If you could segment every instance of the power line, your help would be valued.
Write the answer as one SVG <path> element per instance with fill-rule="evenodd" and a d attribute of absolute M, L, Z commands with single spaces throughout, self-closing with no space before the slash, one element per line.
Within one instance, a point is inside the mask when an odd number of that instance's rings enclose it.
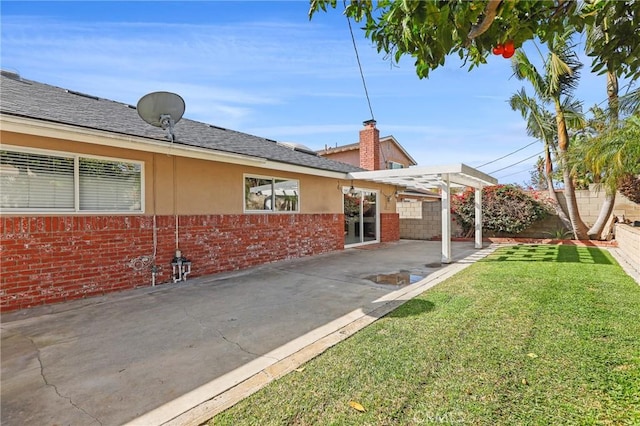
<path fill-rule="evenodd" d="M 530 143 L 516 150 L 496 159 L 478 166 L 476 166 L 476 168 L 480 168 L 498 161 L 514 154 L 525 149 L 526 148 L 534 144 L 540 142 L 537 140 L 535 141 Z M 625 88 L 629 89 L 633 85 L 632 82 L 630 82 L 626 84 L 619 90 L 621 90 Z M 605 98 L 605 99 L 595 105 L 599 106 L 608 101 L 608 98 Z"/>
<path fill-rule="evenodd" d="M 360 60 L 352 27 L 349 16 L 347 16 L 347 20 L 349 28 L 356 57 L 364 89 L 372 120 L 375 120 L 370 100 L 365 80 Z M 346 1 L 345 3 L 345 9 L 346 7 Z"/>
<path fill-rule="evenodd" d="M 524 169 L 526 170 L 522 170 L 515 172 L 510 173 L 503 176 L 498 177 L 499 180 L 503 179 L 510 176 L 523 173 L 529 171 L 529 169 Z"/>
<path fill-rule="evenodd" d="M 544 153 L 544 151 L 542 151 L 538 153 L 510 165 L 494 171 L 489 173 L 490 174 L 492 174 L 509 168 L 528 160 L 540 155 Z"/>
<path fill-rule="evenodd" d="M 479 166 L 476 167 L 478 168 L 483 167 L 505 158 L 518 152 L 523 150 L 528 147 L 539 142 L 538 140 L 535 141 L 524 146 L 512 152 L 501 157 L 491 161 L 483 164 Z"/>

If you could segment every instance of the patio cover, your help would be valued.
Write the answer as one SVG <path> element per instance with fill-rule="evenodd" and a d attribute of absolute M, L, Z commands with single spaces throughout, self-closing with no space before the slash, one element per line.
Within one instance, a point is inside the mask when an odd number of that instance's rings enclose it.
<path fill-rule="evenodd" d="M 411 167 L 403 169 L 398 169 L 371 171 L 353 172 L 349 174 L 352 179 L 378 182 L 412 189 L 423 190 L 439 189 L 442 197 L 442 263 L 451 263 L 451 215 L 450 208 L 451 188 L 462 188 L 471 187 L 475 189 L 475 248 L 482 248 L 482 200 L 481 193 L 483 187 L 497 184 L 498 180 L 491 176 L 464 164 L 459 164 L 443 166 Z"/>

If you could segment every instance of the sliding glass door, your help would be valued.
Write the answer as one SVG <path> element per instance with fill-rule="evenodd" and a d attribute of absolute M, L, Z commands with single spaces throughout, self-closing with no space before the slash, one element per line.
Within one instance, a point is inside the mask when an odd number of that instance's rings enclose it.
<path fill-rule="evenodd" d="M 377 192 L 350 188 L 352 189 L 345 191 L 343 199 L 344 204 L 344 226 L 345 246 L 346 246 L 378 241 L 379 227 L 379 214 L 377 206 Z"/>

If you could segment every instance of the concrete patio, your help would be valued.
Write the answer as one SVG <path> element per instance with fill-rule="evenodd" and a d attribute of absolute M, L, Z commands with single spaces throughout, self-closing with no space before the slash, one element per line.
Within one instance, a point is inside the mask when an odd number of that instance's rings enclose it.
<path fill-rule="evenodd" d="M 1 338 L 1 424 L 6 425 L 44 424 L 86 425 L 151 424 L 197 424 L 272 380 L 282 375 L 412 298 L 489 253 L 493 248 L 476 249 L 473 242 L 452 242 L 453 263 L 440 266 L 441 242 L 401 241 L 396 243 L 360 247 L 308 258 L 284 261 L 242 271 L 195 278 L 179 284 L 168 284 L 83 300 L 25 310 L 2 315 Z M 376 283 L 370 277 L 405 272 L 415 283 L 403 285 Z"/>

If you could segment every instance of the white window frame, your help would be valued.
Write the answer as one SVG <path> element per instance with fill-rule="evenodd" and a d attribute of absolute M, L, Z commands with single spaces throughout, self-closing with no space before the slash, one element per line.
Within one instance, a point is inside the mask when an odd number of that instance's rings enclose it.
<path fill-rule="evenodd" d="M 364 193 L 366 192 L 371 193 L 375 193 L 376 197 L 376 240 L 358 242 L 350 244 L 344 244 L 344 248 L 349 248 L 367 245 L 380 243 L 381 237 L 381 216 L 382 212 L 380 207 L 381 205 L 379 200 L 380 200 L 381 191 L 376 189 L 371 189 L 359 187 L 347 187 L 345 186 L 342 190 L 343 194 L 347 194 L 350 190 L 352 188 L 357 192 Z M 344 197 L 342 197 L 342 209 L 344 213 Z M 360 232 L 361 237 L 364 233 Z M 362 210 L 359 214 L 362 215 Z"/>
<path fill-rule="evenodd" d="M 250 214 L 296 214 L 300 213 L 301 195 L 300 184 L 300 180 L 296 178 L 289 178 L 274 176 L 270 176 L 248 173 L 243 174 L 242 191 L 242 198 L 243 212 Z M 246 191 L 245 184 L 247 178 L 251 178 L 267 180 L 271 180 L 271 185 L 273 186 L 276 180 L 289 181 L 296 181 L 298 190 L 297 196 L 296 210 L 274 210 L 273 206 L 274 202 L 272 201 L 272 209 L 259 209 L 257 210 L 247 209 L 245 189 Z"/>
<path fill-rule="evenodd" d="M 37 208 L 10 208 L 0 207 L 0 212 L 9 214 L 20 213 L 24 214 L 53 213 L 76 214 L 82 215 L 91 214 L 144 214 L 145 210 L 145 165 L 144 161 L 135 160 L 113 157 L 90 155 L 61 151 L 2 144 L 0 150 L 17 152 L 26 154 L 47 155 L 72 159 L 74 163 L 74 183 L 74 206 L 71 208 L 59 208 L 55 209 Z M 80 209 L 80 159 L 92 159 L 133 164 L 140 166 L 140 208 L 133 210 L 84 210 Z"/>

